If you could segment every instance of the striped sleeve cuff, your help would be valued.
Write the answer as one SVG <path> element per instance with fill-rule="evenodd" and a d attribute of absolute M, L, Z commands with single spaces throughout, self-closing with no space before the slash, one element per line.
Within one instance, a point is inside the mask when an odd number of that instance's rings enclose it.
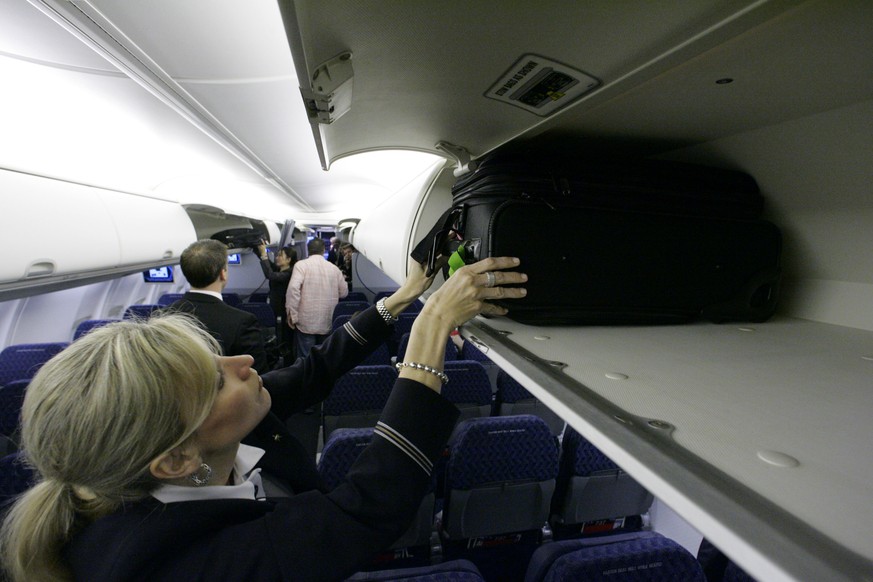
<path fill-rule="evenodd" d="M 430 476 L 433 469 L 433 465 L 426 455 L 410 441 L 400 433 L 380 420 L 374 430 L 374 434 L 378 435 L 387 440 L 395 446 L 422 468 L 426 475 Z"/>
<path fill-rule="evenodd" d="M 366 338 L 360 333 L 357 330 L 352 324 L 351 320 L 343 324 L 343 329 L 350 335 L 352 339 L 356 341 L 358 344 L 363 346 L 367 344 Z"/>

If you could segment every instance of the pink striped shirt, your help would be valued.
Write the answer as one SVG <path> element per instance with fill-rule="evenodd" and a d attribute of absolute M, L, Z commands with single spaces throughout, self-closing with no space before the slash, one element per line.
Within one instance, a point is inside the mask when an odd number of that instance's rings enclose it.
<path fill-rule="evenodd" d="M 320 255 L 313 255 L 295 264 L 286 294 L 286 311 L 288 321 L 294 323 L 296 329 L 304 333 L 322 335 L 331 332 L 333 311 L 340 298 L 348 295 L 348 286 L 340 269 L 327 261 Z"/>

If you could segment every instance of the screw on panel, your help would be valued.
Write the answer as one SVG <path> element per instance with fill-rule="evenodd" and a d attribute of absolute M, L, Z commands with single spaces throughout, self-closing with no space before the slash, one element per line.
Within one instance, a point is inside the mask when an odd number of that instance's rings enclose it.
<path fill-rule="evenodd" d="M 674 427 L 673 425 L 665 421 L 654 419 L 656 420 L 649 420 L 647 424 L 651 427 L 657 429 L 664 430 L 673 429 Z"/>

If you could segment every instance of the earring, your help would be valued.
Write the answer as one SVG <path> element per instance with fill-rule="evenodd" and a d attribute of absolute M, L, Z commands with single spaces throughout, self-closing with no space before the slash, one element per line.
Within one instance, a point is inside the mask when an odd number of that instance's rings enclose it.
<path fill-rule="evenodd" d="M 207 485 L 211 478 L 212 474 L 212 469 L 207 463 L 202 463 L 198 471 L 190 475 L 189 478 L 195 485 L 195 486 L 199 487 Z M 204 473 L 201 478 L 200 473 Z"/>

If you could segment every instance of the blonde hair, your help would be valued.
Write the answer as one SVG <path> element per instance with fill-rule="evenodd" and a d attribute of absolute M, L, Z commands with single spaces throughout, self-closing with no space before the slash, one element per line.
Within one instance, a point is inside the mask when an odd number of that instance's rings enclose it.
<path fill-rule="evenodd" d="M 123 502 L 143 498 L 158 485 L 148 466 L 154 458 L 185 442 L 209 414 L 216 394 L 218 343 L 189 316 L 176 313 L 139 321 L 122 321 L 91 331 L 44 365 L 29 384 L 22 410 L 22 446 L 28 461 L 40 476 L 38 483 L 15 502 L 0 529 L 0 557 L 11 581 L 71 580 L 72 576 L 60 553 L 76 528 L 118 509 Z"/>

